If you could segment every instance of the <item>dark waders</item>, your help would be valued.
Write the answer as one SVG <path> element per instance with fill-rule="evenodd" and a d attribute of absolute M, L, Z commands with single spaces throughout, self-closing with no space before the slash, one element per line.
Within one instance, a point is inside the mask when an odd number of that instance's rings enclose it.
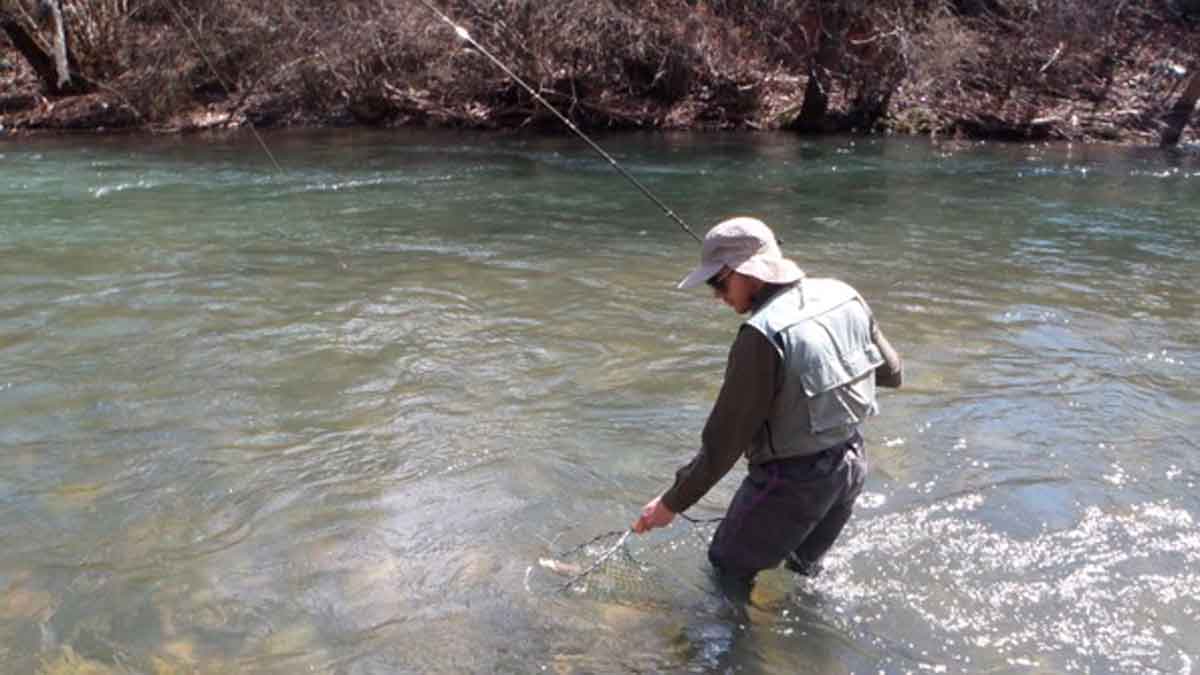
<path fill-rule="evenodd" d="M 849 519 L 855 501 L 862 490 L 868 469 L 862 438 L 857 434 L 847 442 L 813 455 L 752 465 L 732 501 L 724 519 L 715 533 L 709 549 L 709 559 L 717 569 L 720 582 L 726 592 L 736 595 L 747 593 L 757 572 L 777 566 L 786 559 L 788 568 L 798 573 L 813 577 L 819 570 L 819 561 L 831 547 Z"/>

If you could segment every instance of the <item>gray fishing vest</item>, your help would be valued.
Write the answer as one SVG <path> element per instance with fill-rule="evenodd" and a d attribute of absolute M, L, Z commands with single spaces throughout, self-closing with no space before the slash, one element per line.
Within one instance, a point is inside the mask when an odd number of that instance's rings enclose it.
<path fill-rule="evenodd" d="M 782 359 L 782 381 L 765 424 L 756 435 L 747 456 L 751 463 L 812 454 L 839 444 L 853 437 L 864 418 L 878 413 L 873 370 L 884 361 L 871 336 L 872 318 L 866 303 L 852 287 L 836 279 L 804 279 L 792 288 L 778 293 L 745 322 L 767 336 Z"/>

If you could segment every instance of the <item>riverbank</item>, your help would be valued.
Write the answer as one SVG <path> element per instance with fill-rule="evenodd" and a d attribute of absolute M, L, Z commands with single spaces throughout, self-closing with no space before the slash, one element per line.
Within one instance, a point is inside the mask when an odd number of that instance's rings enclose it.
<path fill-rule="evenodd" d="M 584 129 L 779 129 L 807 133 L 895 133 L 983 139 L 1151 144 L 1159 141 L 1167 114 L 1200 63 L 1196 25 L 1176 3 L 1062 2 L 1049 9 L 1017 0 L 935 3 L 889 0 L 861 10 L 778 8 L 789 3 L 649 3 L 636 9 L 608 3 L 565 2 L 548 8 L 505 2 L 445 4 L 480 41 Z M 56 97 L 12 37 L 0 38 L 0 128 L 11 134 L 130 130 L 169 133 L 240 127 L 332 127 L 562 128 L 557 120 L 422 6 L 349 2 L 335 10 L 242 7 L 238 2 L 200 2 L 186 13 L 171 3 L 146 2 L 99 25 L 86 7 L 106 5 L 102 0 L 65 14 L 68 27 L 75 21 L 74 73 L 77 91 Z M 21 25 L 36 38 L 40 27 L 33 21 Z M 1184 142 L 1200 137 L 1194 130 L 1184 130 Z"/>

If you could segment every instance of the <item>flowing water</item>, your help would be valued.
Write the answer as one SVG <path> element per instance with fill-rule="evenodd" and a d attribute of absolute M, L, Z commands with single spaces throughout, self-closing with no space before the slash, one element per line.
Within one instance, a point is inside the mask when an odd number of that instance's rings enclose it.
<path fill-rule="evenodd" d="M 1200 314 L 1200 156 L 1092 147 L 984 146 L 904 140 L 804 140 L 785 135 L 615 136 L 600 141 L 700 232 L 726 215 L 757 214 L 775 226 L 787 252 L 813 276 L 836 276 L 858 287 L 906 361 L 906 387 L 882 393 L 882 413 L 866 429 L 873 473 L 855 515 L 818 580 L 804 582 L 781 569 L 762 574 L 748 609 L 728 604 L 709 579 L 703 540 L 712 527 L 682 522 L 632 541 L 646 579 L 610 595 L 553 591 L 540 584 L 538 559 L 629 523 L 693 453 L 740 319 L 705 294 L 672 288 L 696 260 L 696 243 L 575 139 L 496 135 L 336 132 L 269 135 L 282 174 L 246 138 L 81 138 L 0 142 L 0 673 L 855 672 L 1196 673 L 1200 667 Z M 745 469 L 739 466 L 689 513 L 698 518 L 718 517 Z"/>

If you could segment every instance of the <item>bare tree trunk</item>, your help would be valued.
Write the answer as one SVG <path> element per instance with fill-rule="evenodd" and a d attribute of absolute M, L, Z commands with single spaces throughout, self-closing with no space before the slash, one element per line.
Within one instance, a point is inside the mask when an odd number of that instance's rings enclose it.
<path fill-rule="evenodd" d="M 804 133 L 817 133 L 825 131 L 829 104 L 829 94 L 832 81 L 830 74 L 837 66 L 841 55 L 842 21 L 836 9 L 834 11 L 822 16 L 820 25 L 815 34 L 818 46 L 810 61 L 809 76 L 801 109 L 797 117 L 790 126 L 792 130 Z"/>
<path fill-rule="evenodd" d="M 791 126 L 792 130 L 808 133 L 818 133 L 824 130 L 829 101 L 828 92 L 830 80 L 825 71 L 820 65 L 816 64 L 810 70 L 809 78 L 800 112 Z"/>
<path fill-rule="evenodd" d="M 10 14 L 0 11 L 0 25 L 17 51 L 23 56 L 33 69 L 40 80 L 50 89 L 56 88 L 57 77 L 53 60 L 41 47 L 33 36 L 21 22 Z"/>
<path fill-rule="evenodd" d="M 1160 147 L 1173 147 L 1178 144 L 1184 129 L 1189 122 L 1192 114 L 1200 97 L 1200 66 L 1193 68 L 1189 82 L 1175 104 L 1165 117 L 1166 126 L 1160 139 Z"/>
<path fill-rule="evenodd" d="M 56 88 L 60 91 L 66 90 L 71 82 L 71 75 L 68 60 L 66 29 L 63 19 L 59 0 L 41 0 L 49 15 L 53 37 L 52 52 L 57 73 Z"/>
<path fill-rule="evenodd" d="M 28 26 L 11 13 L 0 7 L 0 26 L 18 52 L 26 59 L 43 85 L 46 93 L 57 96 L 85 93 L 91 89 L 84 79 L 73 75 L 74 63 L 68 47 L 66 30 L 58 0 L 45 0 L 53 33 L 52 52 L 46 52 Z"/>

